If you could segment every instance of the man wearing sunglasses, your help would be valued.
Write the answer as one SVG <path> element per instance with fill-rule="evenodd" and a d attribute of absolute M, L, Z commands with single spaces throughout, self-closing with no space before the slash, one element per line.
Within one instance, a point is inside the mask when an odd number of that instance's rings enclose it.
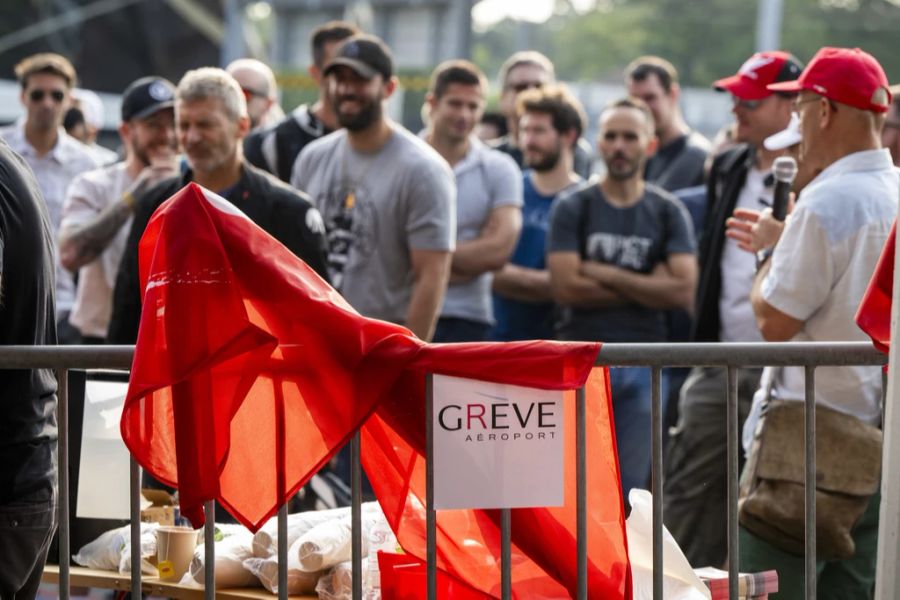
<path fill-rule="evenodd" d="M 88 148 L 67 134 L 62 126 L 63 117 L 70 104 L 70 92 L 76 81 L 76 71 L 67 59 L 57 54 L 43 53 L 28 57 L 16 65 L 15 72 L 21 88 L 20 99 L 26 111 L 24 119 L 0 131 L 0 135 L 16 153 L 22 156 L 34 172 L 48 210 L 53 238 L 58 236 L 66 190 L 75 176 L 99 166 Z M 74 302 L 75 286 L 72 274 L 56 263 L 56 314 L 60 343 L 78 343 L 80 335 L 67 321 Z"/>
<path fill-rule="evenodd" d="M 524 169 L 524 156 L 520 144 L 518 129 L 519 117 L 516 107 L 516 99 L 520 93 L 529 89 L 540 89 L 547 85 L 555 83 L 555 69 L 553 63 L 544 55 L 535 51 L 521 51 L 510 56 L 501 67 L 498 78 L 501 84 L 500 109 L 507 120 L 508 134 L 494 143 L 494 148 L 511 156 L 520 167 Z M 580 177 L 587 179 L 591 174 L 594 158 L 592 147 L 583 137 L 579 137 L 573 146 L 574 170 Z"/>
<path fill-rule="evenodd" d="M 278 103 L 278 89 L 274 74 L 267 64 L 255 59 L 243 58 L 231 62 L 225 70 L 237 81 L 240 86 L 245 98 L 252 131 L 274 125 L 286 116 Z"/>
<path fill-rule="evenodd" d="M 714 88 L 731 94 L 737 145 L 716 157 L 708 178 L 706 212 L 699 247 L 701 267 L 691 339 L 697 342 L 762 342 L 751 307 L 749 296 L 756 268 L 754 256 L 740 249 L 737 242 L 725 237 L 726 221 L 737 207 L 759 210 L 771 205 L 774 188 L 771 166 L 780 151 L 768 151 L 762 143 L 769 136 L 786 128 L 790 120 L 794 92 L 775 93 L 766 88 L 769 84 L 797 79 L 804 66 L 788 52 L 773 51 L 753 54 L 735 75 L 715 81 Z M 724 368 L 693 368 L 682 388 L 678 408 L 678 423 L 672 431 L 666 457 L 664 486 L 665 522 L 692 565 L 722 565 L 726 557 L 726 500 L 727 496 L 725 410 L 726 372 Z M 739 374 L 739 406 L 741 420 L 746 416 L 761 373 L 760 369 L 740 369 Z"/>

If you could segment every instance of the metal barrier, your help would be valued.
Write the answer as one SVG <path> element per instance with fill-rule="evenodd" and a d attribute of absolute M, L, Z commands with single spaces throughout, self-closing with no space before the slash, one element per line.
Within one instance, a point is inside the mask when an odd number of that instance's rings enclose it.
<path fill-rule="evenodd" d="M 738 523 L 737 514 L 739 431 L 737 389 L 737 372 L 740 367 L 803 366 L 806 373 L 805 463 L 806 491 L 806 599 L 816 598 L 815 513 L 815 368 L 821 366 L 848 366 L 885 365 L 888 358 L 866 343 L 788 343 L 711 344 L 608 344 L 603 346 L 595 363 L 600 366 L 652 368 L 652 416 L 653 558 L 653 599 L 663 599 L 662 492 L 662 416 L 660 390 L 661 368 L 666 367 L 725 367 L 728 373 L 727 398 L 728 548 L 729 598 L 738 599 Z M 48 368 L 56 370 L 59 384 L 59 527 L 60 557 L 70 557 L 68 511 L 68 405 L 67 382 L 69 369 L 130 369 L 134 348 L 125 346 L 43 347 L 12 347 L 0 347 L 0 369 Z M 585 403 L 584 388 L 576 393 L 577 559 L 578 586 L 577 599 L 588 598 L 587 581 Z M 434 487 L 431 422 L 432 392 L 430 375 L 426 383 L 426 433 L 428 450 L 426 471 L 427 537 L 427 598 L 436 599 L 436 514 L 433 508 Z M 352 500 L 353 598 L 362 599 L 362 554 L 360 441 L 358 432 L 351 443 L 352 471 Z M 510 513 L 506 509 L 501 518 L 501 587 L 503 599 L 511 597 Z M 287 598 L 287 511 L 283 506 L 278 515 L 279 598 Z M 131 498 L 131 548 L 139 548 L 140 526 L 139 518 L 140 470 L 132 458 L 130 482 Z M 215 598 L 214 551 L 214 519 L 209 518 L 205 530 L 205 598 Z M 70 571 L 67 560 L 61 560 L 59 580 L 61 599 L 69 598 Z M 140 560 L 132 560 L 132 590 L 141 588 Z M 214 515 L 213 502 L 205 504 L 206 515 Z"/>

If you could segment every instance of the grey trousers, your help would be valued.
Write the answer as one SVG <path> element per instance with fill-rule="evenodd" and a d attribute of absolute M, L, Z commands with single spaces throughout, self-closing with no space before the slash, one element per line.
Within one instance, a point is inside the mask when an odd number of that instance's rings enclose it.
<path fill-rule="evenodd" d="M 43 489 L 4 505 L 0 505 L 0 565 L 0 600 L 29 600 L 35 598 L 40 582 L 49 547 L 57 524 L 57 501 L 55 489 Z"/>
<path fill-rule="evenodd" d="M 691 565 L 696 568 L 706 566 L 722 567 L 727 559 L 727 445 L 726 412 L 727 370 L 723 368 L 709 368 L 697 367 L 692 370 L 682 388 L 679 400 L 679 416 L 677 425 L 670 433 L 669 444 L 664 457 L 664 523 L 680 546 Z M 746 368 L 738 371 L 739 433 L 749 412 L 753 395 L 758 387 L 762 369 Z M 743 451 L 739 449 L 740 465 L 743 466 Z"/>

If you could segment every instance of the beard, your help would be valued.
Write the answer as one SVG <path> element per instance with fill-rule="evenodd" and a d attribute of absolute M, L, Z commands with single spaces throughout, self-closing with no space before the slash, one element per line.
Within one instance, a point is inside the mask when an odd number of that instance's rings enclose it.
<path fill-rule="evenodd" d="M 615 154 L 606 161 L 607 173 L 613 179 L 620 181 L 631 179 L 640 171 L 641 166 L 642 156 L 639 156 L 633 159 L 629 159 L 623 154 Z M 624 159 L 625 162 L 621 164 L 614 164 L 614 161 Z"/>
<path fill-rule="evenodd" d="M 557 165 L 561 157 L 561 143 L 558 143 L 555 148 L 548 151 L 539 152 L 533 157 L 529 157 L 528 154 L 524 154 L 523 161 L 528 168 L 538 172 L 545 172 L 554 169 Z"/>
<path fill-rule="evenodd" d="M 381 119 L 383 113 L 381 100 L 382 100 L 380 93 L 378 97 L 367 102 L 363 98 L 352 96 L 341 96 L 333 99 L 333 109 L 340 125 L 350 131 L 360 131 L 367 128 L 377 121 Z M 344 100 L 355 100 L 361 103 L 361 107 L 358 113 L 350 114 L 341 111 L 340 106 Z"/>

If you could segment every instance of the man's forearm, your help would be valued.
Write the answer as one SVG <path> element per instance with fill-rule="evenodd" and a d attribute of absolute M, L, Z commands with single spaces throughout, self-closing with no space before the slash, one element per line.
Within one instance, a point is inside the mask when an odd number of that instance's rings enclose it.
<path fill-rule="evenodd" d="M 610 287 L 631 300 L 648 308 L 665 310 L 670 309 L 692 310 L 694 291 L 692 281 L 677 277 L 669 273 L 667 269 L 657 269 L 648 274 L 640 273 L 608 265 L 596 266 L 586 262 L 582 272 L 587 276 Z"/>
<path fill-rule="evenodd" d="M 494 271 L 503 267 L 512 252 L 511 245 L 495 239 L 476 238 L 472 240 L 458 242 L 452 258 L 452 272 L 460 276 L 473 278 L 488 271 Z"/>
<path fill-rule="evenodd" d="M 552 296 L 549 271 L 542 269 L 534 269 L 508 263 L 500 270 L 494 274 L 493 285 L 493 291 L 500 295 L 517 301 L 538 303 L 552 301 Z"/>
<path fill-rule="evenodd" d="M 133 213 L 134 199 L 129 195 L 124 199 L 109 206 L 89 222 L 63 230 L 60 239 L 60 259 L 63 266 L 71 271 L 75 271 L 96 258 L 104 251 L 123 225 Z"/>
<path fill-rule="evenodd" d="M 425 341 L 431 341 L 439 313 L 444 297 L 447 283 L 445 272 L 425 272 L 414 282 L 405 325 L 418 337 Z"/>

